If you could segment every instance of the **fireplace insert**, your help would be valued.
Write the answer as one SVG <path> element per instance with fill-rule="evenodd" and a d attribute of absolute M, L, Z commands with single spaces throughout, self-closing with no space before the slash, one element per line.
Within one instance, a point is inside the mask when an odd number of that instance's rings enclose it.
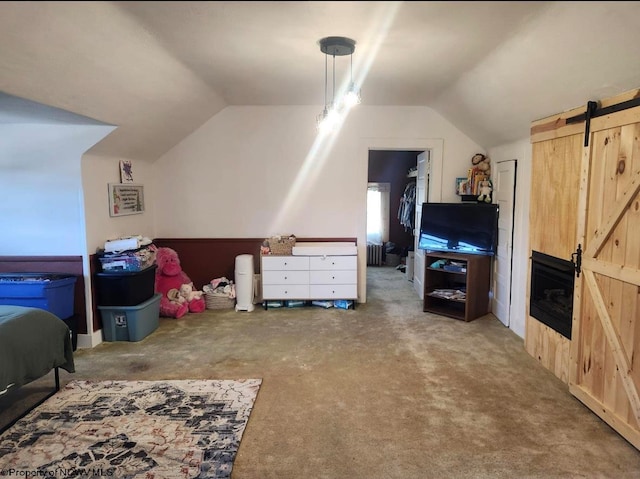
<path fill-rule="evenodd" d="M 572 262 L 538 252 L 533 250 L 532 255 L 530 305 L 530 315 L 569 339 L 571 339 L 571 333 L 573 302 L 574 276 L 574 266 Z"/>

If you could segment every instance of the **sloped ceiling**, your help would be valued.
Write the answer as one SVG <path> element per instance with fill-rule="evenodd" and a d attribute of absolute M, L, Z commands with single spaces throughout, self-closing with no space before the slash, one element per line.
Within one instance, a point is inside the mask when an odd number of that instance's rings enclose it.
<path fill-rule="evenodd" d="M 640 87 L 640 2 L 161 2 L 0 2 L 0 91 L 62 109 L 120 127 L 91 150 L 96 154 L 154 160 L 227 105 L 319 105 L 324 103 L 324 57 L 317 44 L 321 37 L 339 35 L 357 40 L 353 61 L 354 78 L 361 86 L 364 105 L 420 105 L 432 107 L 485 148 L 528 137 L 530 121 Z M 348 67 L 337 59 L 337 76 L 348 75 Z"/>

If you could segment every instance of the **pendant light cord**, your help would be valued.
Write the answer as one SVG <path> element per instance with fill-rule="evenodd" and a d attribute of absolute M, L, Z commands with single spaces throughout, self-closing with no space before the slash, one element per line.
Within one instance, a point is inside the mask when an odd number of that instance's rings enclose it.
<path fill-rule="evenodd" d="M 325 87 L 324 104 L 324 108 L 326 111 L 327 107 L 327 79 L 328 81 L 327 72 L 328 64 L 327 55 L 325 55 Z"/>
<path fill-rule="evenodd" d="M 336 107 L 335 106 L 335 53 L 333 56 L 333 72 L 332 70 L 333 75 L 333 79 L 332 96 L 332 108 Z"/>

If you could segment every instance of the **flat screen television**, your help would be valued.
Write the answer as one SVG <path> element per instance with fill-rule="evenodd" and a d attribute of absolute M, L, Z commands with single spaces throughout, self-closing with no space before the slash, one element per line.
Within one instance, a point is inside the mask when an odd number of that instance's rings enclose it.
<path fill-rule="evenodd" d="M 420 237 L 418 245 L 419 249 L 430 251 L 465 253 L 470 254 L 495 255 L 497 248 L 498 222 L 499 208 L 497 204 L 477 203 L 423 203 L 421 213 Z"/>

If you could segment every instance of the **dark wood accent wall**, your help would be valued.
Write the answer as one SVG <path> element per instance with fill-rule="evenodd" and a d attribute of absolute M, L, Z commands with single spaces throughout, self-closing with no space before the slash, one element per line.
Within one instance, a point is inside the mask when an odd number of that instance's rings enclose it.
<path fill-rule="evenodd" d="M 199 290 L 212 280 L 223 276 L 234 282 L 235 257 L 242 254 L 252 254 L 254 258 L 254 269 L 256 273 L 260 273 L 260 246 L 265 238 L 157 238 L 152 241 L 158 247 L 168 247 L 173 249 L 178 253 L 183 270 L 191 279 Z M 317 242 L 356 242 L 356 238 L 296 238 L 300 242 L 308 241 Z"/>
<path fill-rule="evenodd" d="M 74 314 L 77 319 L 78 334 L 87 334 L 86 321 L 86 307 L 85 288 L 82 256 L 0 256 L 0 273 L 43 273 L 66 274 L 73 275 L 77 277 L 74 289 Z"/>

